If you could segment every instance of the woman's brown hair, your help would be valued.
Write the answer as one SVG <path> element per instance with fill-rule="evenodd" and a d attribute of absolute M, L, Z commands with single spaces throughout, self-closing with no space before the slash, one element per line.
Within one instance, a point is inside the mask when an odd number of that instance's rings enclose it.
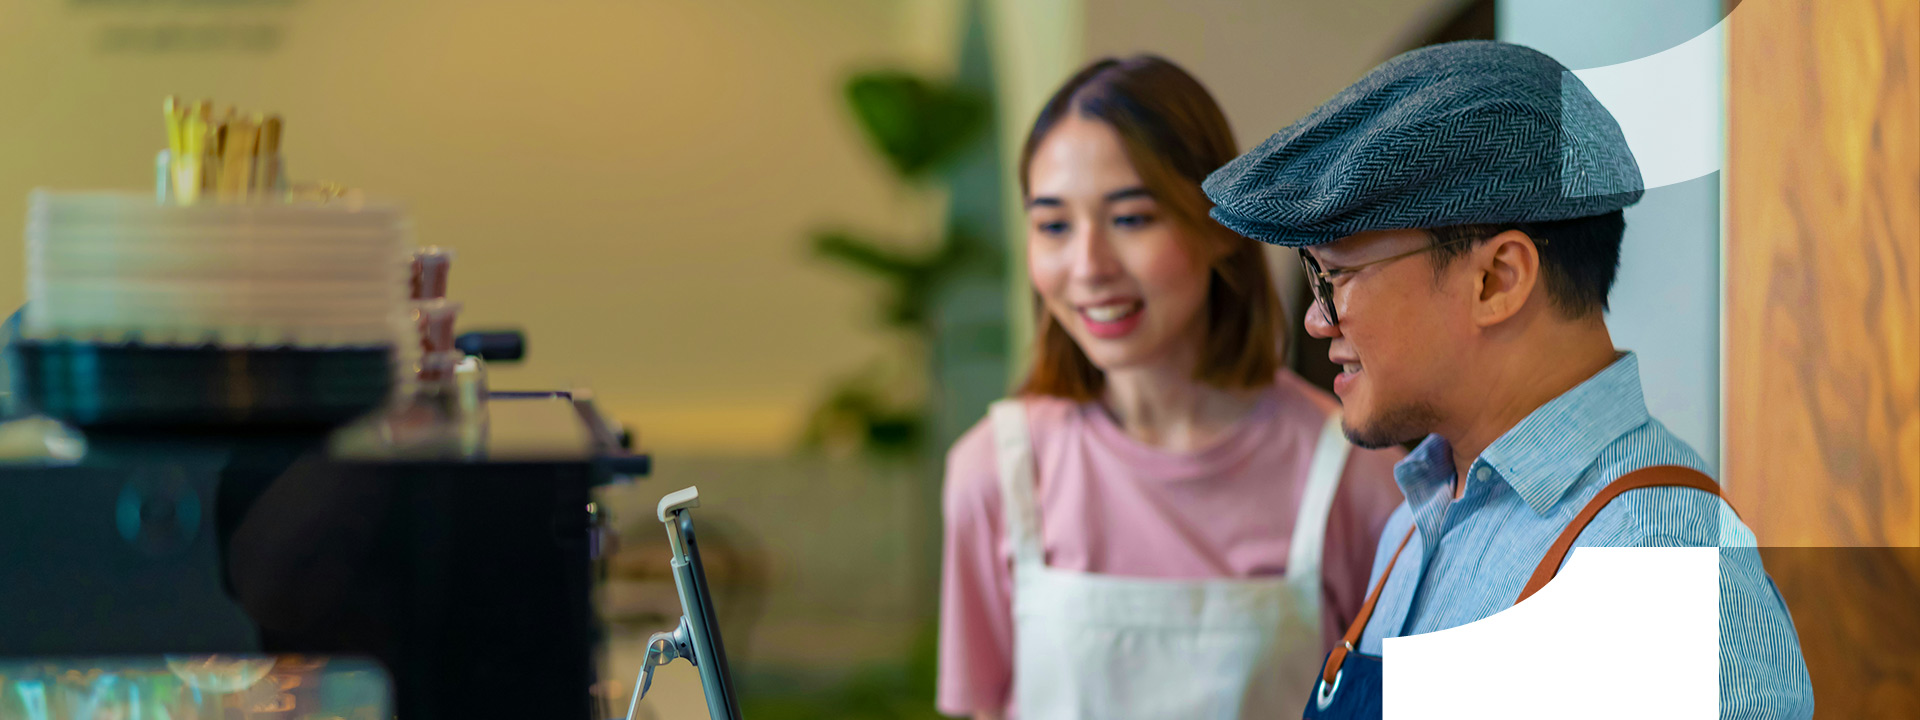
<path fill-rule="evenodd" d="M 1104 59 L 1091 64 L 1068 80 L 1046 103 L 1023 145 L 1019 171 L 1023 199 L 1031 199 L 1028 174 L 1034 153 L 1051 129 L 1070 114 L 1107 123 L 1118 133 L 1132 166 L 1154 198 L 1192 235 L 1230 249 L 1211 268 L 1205 313 L 1206 333 L 1195 379 L 1221 389 L 1252 389 L 1271 384 L 1279 367 L 1278 325 L 1282 314 L 1260 243 L 1229 231 L 1208 217 L 1212 206 L 1199 186 L 1206 176 L 1238 155 L 1237 146 L 1223 112 L 1201 83 L 1176 65 L 1155 55 L 1141 55 L 1123 60 Z M 1032 369 L 1018 393 L 1056 396 L 1082 401 L 1097 399 L 1104 388 L 1104 375 L 1036 298 L 1036 339 Z"/>

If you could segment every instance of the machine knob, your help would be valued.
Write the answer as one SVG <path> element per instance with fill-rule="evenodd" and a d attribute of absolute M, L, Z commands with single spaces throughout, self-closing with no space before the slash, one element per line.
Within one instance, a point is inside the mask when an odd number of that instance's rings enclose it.
<path fill-rule="evenodd" d="M 461 334 L 454 341 L 455 348 L 468 355 L 478 357 L 487 362 L 516 361 L 524 357 L 526 346 L 524 334 L 516 329 L 506 331 L 480 331 Z"/>

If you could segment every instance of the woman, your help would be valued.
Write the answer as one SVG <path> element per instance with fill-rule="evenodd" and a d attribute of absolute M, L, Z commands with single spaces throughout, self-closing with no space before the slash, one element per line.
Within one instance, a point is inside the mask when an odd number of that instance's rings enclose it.
<path fill-rule="evenodd" d="M 1238 152 L 1223 114 L 1198 81 L 1162 58 L 1097 61 L 1069 80 L 1045 106 L 1026 140 L 1021 165 L 1030 276 L 1039 308 L 1034 364 L 1016 399 L 1002 402 L 953 446 L 948 457 L 938 705 L 944 713 L 989 718 L 1298 717 L 1319 662 L 1361 604 L 1380 528 L 1401 499 L 1390 470 L 1399 453 L 1354 450 L 1340 433 L 1336 400 L 1279 366 L 1277 334 L 1281 312 L 1259 245 L 1212 222 L 1199 182 Z"/>

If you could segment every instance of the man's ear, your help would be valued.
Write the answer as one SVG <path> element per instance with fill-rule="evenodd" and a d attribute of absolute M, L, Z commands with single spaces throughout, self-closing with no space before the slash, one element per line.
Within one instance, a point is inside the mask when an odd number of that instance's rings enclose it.
<path fill-rule="evenodd" d="M 1490 327 L 1510 319 L 1524 307 L 1540 283 L 1540 256 L 1534 240 L 1520 230 L 1507 230 L 1483 242 L 1472 254 L 1479 275 L 1473 317 L 1477 326 Z"/>

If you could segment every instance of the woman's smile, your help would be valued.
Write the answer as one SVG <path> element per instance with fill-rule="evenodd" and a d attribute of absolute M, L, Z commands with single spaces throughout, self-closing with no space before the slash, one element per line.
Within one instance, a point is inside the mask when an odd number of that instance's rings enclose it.
<path fill-rule="evenodd" d="M 1116 339 L 1126 336 L 1139 326 L 1144 313 L 1144 300 L 1134 299 L 1103 300 L 1097 304 L 1079 305 L 1075 308 L 1088 333 L 1100 339 Z"/>

